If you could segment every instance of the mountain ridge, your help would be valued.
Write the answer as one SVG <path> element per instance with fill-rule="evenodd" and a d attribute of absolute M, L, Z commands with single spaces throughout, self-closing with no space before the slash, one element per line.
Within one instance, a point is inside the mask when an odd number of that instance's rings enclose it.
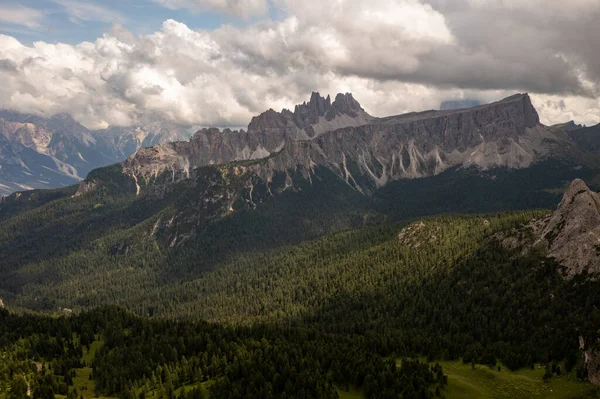
<path fill-rule="evenodd" d="M 170 143 L 157 148 L 143 148 L 123 162 L 124 172 L 133 178 L 146 180 L 166 170 L 182 171 L 188 176 L 191 169 L 205 165 L 269 158 L 267 169 L 261 173 L 268 179 L 275 172 L 285 172 L 290 169 L 307 171 L 309 179 L 311 169 L 318 165 L 327 167 L 358 191 L 367 193 L 396 179 L 430 176 L 456 166 L 474 166 L 484 170 L 493 167 L 524 168 L 549 156 L 558 156 L 572 146 L 567 137 L 541 124 L 538 115 L 527 94 L 517 94 L 494 103 L 461 110 L 428 111 L 378 118 L 368 116 L 350 94 L 339 94 L 334 102 L 314 92 L 309 102 L 295 107 L 295 113 L 284 109 L 281 113 L 270 110 L 254 118 L 249 125 L 248 131 L 235 131 L 210 128 L 200 130 L 187 142 Z M 330 122 L 357 114 L 350 124 L 344 119 L 335 129 L 320 133 L 314 127 L 330 116 Z"/>

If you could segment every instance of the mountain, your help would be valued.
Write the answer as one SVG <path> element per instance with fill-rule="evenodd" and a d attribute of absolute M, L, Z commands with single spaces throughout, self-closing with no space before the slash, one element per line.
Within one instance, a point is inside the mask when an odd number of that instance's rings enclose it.
<path fill-rule="evenodd" d="M 580 124 L 576 124 L 573 120 L 567 122 L 553 125 L 550 127 L 555 128 L 562 129 L 566 131 L 570 131 L 580 129 L 584 127 L 584 126 Z"/>
<path fill-rule="evenodd" d="M 481 101 L 477 100 L 472 100 L 467 99 L 463 100 L 449 100 L 443 101 L 440 105 L 440 110 L 454 110 L 459 109 L 470 108 L 481 105 Z"/>
<path fill-rule="evenodd" d="M 183 126 L 167 122 L 149 122 L 139 126 L 129 127 L 123 127 L 111 126 L 102 130 L 97 130 L 92 132 L 93 136 L 99 140 L 106 142 L 112 154 L 121 160 L 134 153 L 138 150 L 145 147 L 150 147 L 167 143 L 186 140 L 193 134 L 190 127 Z"/>
<path fill-rule="evenodd" d="M 113 127 L 98 131 L 91 131 L 74 120 L 67 114 L 59 114 L 47 118 L 0 109 L 0 194 L 8 195 L 12 192 L 37 188 L 52 188 L 68 186 L 81 180 L 92 170 L 98 167 L 120 162 L 142 147 L 162 144 L 168 141 L 187 139 L 189 136 L 184 128 L 164 123 L 156 123 L 134 128 L 123 128 Z"/>
<path fill-rule="evenodd" d="M 600 149 L 600 124 L 592 126 L 568 130 L 568 134 L 571 140 L 577 143 L 578 147 L 588 153 L 597 153 Z"/>
<path fill-rule="evenodd" d="M 581 162 L 580 149 L 563 130 L 543 126 L 526 93 L 516 95 L 492 104 L 457 111 L 431 111 L 381 118 L 370 117 L 350 94 L 338 94 L 334 102 L 314 92 L 309 102 L 279 113 L 270 110 L 252 119 L 247 131 L 201 129 L 190 139 L 141 149 L 122 163 L 92 171 L 78 187 L 52 191 L 13 194 L 0 202 L 0 221 L 5 219 L 4 229 L 16 229 L 21 233 L 4 237 L 4 243 L 13 247 L 0 260 L 9 265 L 53 255 L 54 247 L 36 244 L 40 242 L 79 246 L 117 229 L 140 228 L 139 234 L 149 234 L 162 248 L 185 247 L 190 243 L 209 239 L 217 241 L 208 252 L 217 257 L 228 239 L 217 240 L 239 229 L 255 232 L 238 240 L 239 248 L 269 248 L 298 242 L 332 232 L 363 225 L 445 212 L 481 212 L 554 206 L 559 200 L 557 189 L 578 176 L 592 182 L 597 172 L 594 167 Z M 19 218 L 28 214 L 29 220 L 55 220 L 51 227 L 32 232 L 20 225 Z M 127 250 L 127 239 L 113 243 L 117 251 Z M 321 132 L 319 127 L 336 125 L 336 130 Z M 145 219 L 153 226 L 140 227 Z"/>
<path fill-rule="evenodd" d="M 289 170 L 295 170 L 308 179 L 315 167 L 325 167 L 359 192 L 367 193 L 393 180 L 431 176 L 452 168 L 473 166 L 482 169 L 498 167 L 523 168 L 547 158 L 561 158 L 576 146 L 562 131 L 548 128 L 539 122 L 539 118 L 527 94 L 518 94 L 495 103 L 467 109 L 447 111 L 430 111 L 380 118 L 370 117 L 349 94 L 336 96 L 334 103 L 314 92 L 309 102 L 296 107 L 294 113 L 284 110 L 280 113 L 270 110 L 252 119 L 247 132 L 212 129 L 205 129 L 196 133 L 189 142 L 172 143 L 156 148 L 140 150 L 123 164 L 124 173 L 139 181 L 148 182 L 150 178 L 167 170 L 182 172 L 181 176 L 188 176 L 190 170 L 201 165 L 216 164 L 265 158 L 270 160 L 256 173 L 269 185 L 277 171 L 286 174 L 285 180 L 290 180 Z"/>

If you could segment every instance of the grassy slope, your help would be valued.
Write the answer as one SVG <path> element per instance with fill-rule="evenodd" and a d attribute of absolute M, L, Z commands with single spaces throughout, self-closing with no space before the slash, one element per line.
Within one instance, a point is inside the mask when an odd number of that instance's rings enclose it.
<path fill-rule="evenodd" d="M 75 369 L 76 373 L 76 377 L 73 380 L 73 385 L 78 391 L 79 395 L 83 395 L 84 399 L 95 398 L 105 398 L 97 395 L 95 381 L 88 378 L 92 372 L 92 367 L 82 367 L 84 368 Z M 98 339 L 90 344 L 90 347 L 89 351 L 84 347 L 82 361 L 89 366 L 95 357 L 95 353 L 102 346 L 103 342 Z"/>
<path fill-rule="evenodd" d="M 537 398 L 560 399 L 583 398 L 600 398 L 600 389 L 588 383 L 578 380 L 572 376 L 554 377 L 547 382 L 543 382 L 544 368 L 538 364 L 534 370 L 528 369 L 522 369 L 515 371 L 510 371 L 503 366 L 501 371 L 477 364 L 473 370 L 470 364 L 465 364 L 460 361 L 441 361 L 437 362 L 443 367 L 444 374 L 448 375 L 448 384 L 442 392 L 446 399 L 469 399 L 476 398 L 480 399 L 493 398 L 522 399 Z M 360 390 L 352 389 L 348 392 L 338 388 L 339 399 L 363 399 L 364 397 Z"/>
<path fill-rule="evenodd" d="M 336 388 L 337 391 L 340 399 L 364 399 L 364 396 L 360 390 L 355 388 L 350 388 L 349 392 L 339 388 Z"/>
<path fill-rule="evenodd" d="M 544 368 L 536 364 L 535 370 L 527 369 L 522 369 L 512 372 L 503 366 L 501 371 L 477 364 L 473 370 L 470 364 L 449 361 L 451 362 L 439 362 L 448 378 L 448 385 L 443 392 L 446 398 L 452 399 L 471 398 L 571 398 L 600 398 L 599 389 L 590 384 L 582 382 L 570 376 L 554 377 L 547 382 L 543 382 Z"/>

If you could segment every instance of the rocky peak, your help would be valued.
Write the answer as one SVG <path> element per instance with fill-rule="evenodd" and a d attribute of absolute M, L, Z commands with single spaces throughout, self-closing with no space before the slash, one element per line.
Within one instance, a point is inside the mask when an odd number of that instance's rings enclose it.
<path fill-rule="evenodd" d="M 274 129 L 288 128 L 293 130 L 302 129 L 311 137 L 324 131 L 343 127 L 360 125 L 374 119 L 368 115 L 350 93 L 338 94 L 332 103 L 330 95 L 323 97 L 317 92 L 313 92 L 309 101 L 295 106 L 294 112 L 284 109 L 280 113 L 271 109 L 253 118 L 248 127 L 248 132 L 259 132 Z"/>
<path fill-rule="evenodd" d="M 329 95 L 325 99 L 317 92 L 312 92 L 310 100 L 307 104 L 305 101 L 303 104 L 295 106 L 294 114 L 296 118 L 303 121 L 308 124 L 313 124 L 318 123 L 319 116 L 324 116 L 331 108 L 331 100 Z"/>
<path fill-rule="evenodd" d="M 251 121 L 248 126 L 248 132 L 258 132 L 266 130 L 266 129 L 281 128 L 285 127 L 292 118 L 291 112 L 284 110 L 280 113 L 272 109 L 270 109 L 257 116 L 253 117 Z"/>
<path fill-rule="evenodd" d="M 589 189 L 581 179 L 576 179 L 570 185 L 564 194 L 562 200 L 543 231 L 542 236 L 548 243 L 549 255 L 553 257 L 561 264 L 567 268 L 567 274 L 571 276 L 585 272 L 592 274 L 600 273 L 600 196 Z"/>
<path fill-rule="evenodd" d="M 334 103 L 333 101 L 332 107 L 341 114 L 345 114 L 353 117 L 357 117 L 362 113 L 366 113 L 359 103 L 353 97 L 351 93 L 344 94 L 340 93 L 336 97 Z"/>
<path fill-rule="evenodd" d="M 517 94 L 509 97 L 501 101 L 500 103 L 508 107 L 515 107 L 514 111 L 517 111 L 518 115 L 522 115 L 525 127 L 530 128 L 540 124 L 539 116 L 536 110 L 531 101 L 530 97 L 527 92 L 523 94 Z"/>
<path fill-rule="evenodd" d="M 337 94 L 333 104 L 329 95 L 325 98 L 321 96 L 318 92 L 313 92 L 310 101 L 296 106 L 294 112 L 295 119 L 300 122 L 299 125 L 314 125 L 319 123 L 322 116 L 329 122 L 339 116 L 346 115 L 355 118 L 362 114 L 367 114 L 353 97 L 351 93 L 342 94 L 342 93 Z"/>

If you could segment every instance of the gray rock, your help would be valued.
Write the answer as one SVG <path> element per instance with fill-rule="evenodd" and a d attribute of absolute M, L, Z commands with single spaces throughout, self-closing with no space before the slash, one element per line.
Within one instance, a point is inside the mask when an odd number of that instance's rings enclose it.
<path fill-rule="evenodd" d="M 585 272 L 595 274 L 600 272 L 600 195 L 590 190 L 582 180 L 576 179 L 571 183 L 557 209 L 542 232 L 542 237 L 548 242 L 549 255 L 555 258 L 559 263 L 567 268 L 567 274 L 571 276 Z"/>
<path fill-rule="evenodd" d="M 366 193 L 395 179 L 428 177 L 455 166 L 475 166 L 482 169 L 494 167 L 523 168 L 548 156 L 558 156 L 573 146 L 568 138 L 540 124 L 538 115 L 526 94 L 519 94 L 494 103 L 467 109 L 444 111 L 430 111 L 380 118 L 370 117 L 350 94 L 338 94 L 334 103 L 314 92 L 309 102 L 296 106 L 294 112 L 284 110 L 277 112 L 270 110 L 252 119 L 247 132 L 212 129 L 202 129 L 188 142 L 180 142 L 164 145 L 158 151 L 163 155 L 157 159 L 155 149 L 142 149 L 124 163 L 124 173 L 148 179 L 174 165 L 189 170 L 199 166 L 270 157 L 266 168 L 261 174 L 267 176 L 276 170 L 300 169 L 308 173 L 316 166 L 327 167 L 359 191 Z"/>

